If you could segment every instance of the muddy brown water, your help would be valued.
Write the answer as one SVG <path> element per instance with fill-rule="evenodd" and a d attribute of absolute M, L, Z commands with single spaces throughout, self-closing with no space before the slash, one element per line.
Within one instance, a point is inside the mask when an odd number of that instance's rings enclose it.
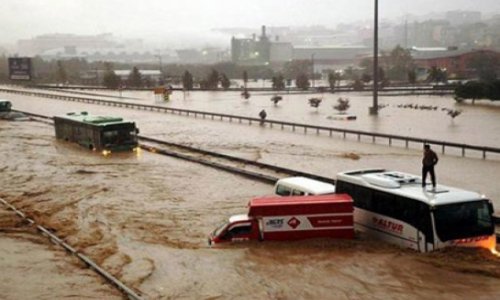
<path fill-rule="evenodd" d="M 55 232 L 127 284 L 142 291 L 148 299 L 234 299 L 434 299 L 438 296 L 444 299 L 490 299 L 500 297 L 500 260 L 485 251 L 456 249 L 424 254 L 397 248 L 360 236 L 354 241 L 322 240 L 278 243 L 274 242 L 244 243 L 208 248 L 206 236 L 224 219 L 233 214 L 244 213 L 247 202 L 251 197 L 273 193 L 271 186 L 198 165 L 144 152 L 137 155 L 115 155 L 105 157 L 54 139 L 53 128 L 42 123 L 0 121 L 0 153 L 5 156 L 0 162 L 1 197 L 6 199 L 38 222 Z M 259 127 L 198 120 L 182 117 L 55 101 L 40 100 L 17 96 L 14 103 L 24 110 L 56 114 L 71 110 L 90 110 L 95 113 L 118 114 L 137 121 L 143 133 L 175 141 L 331 176 L 344 169 L 381 166 L 415 173 L 419 170 L 420 151 L 318 136 L 269 130 Z M 495 178 L 500 171 L 498 161 L 484 161 L 480 159 L 443 156 L 438 168 L 439 179 L 451 185 L 461 186 L 498 196 Z M 12 268 L 12 273 L 21 278 L 28 267 L 22 264 Z M 58 279 L 44 278 L 46 285 L 65 288 Z M 36 249 L 37 243 L 21 238 L 24 247 Z M 2 246 L 9 237 L 1 235 Z"/>

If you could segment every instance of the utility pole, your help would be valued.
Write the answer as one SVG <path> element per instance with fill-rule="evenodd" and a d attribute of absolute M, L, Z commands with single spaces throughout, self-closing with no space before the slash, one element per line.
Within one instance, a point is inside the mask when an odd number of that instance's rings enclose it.
<path fill-rule="evenodd" d="M 370 115 L 378 115 L 378 0 L 375 0 L 374 7 L 374 38 L 373 61 L 373 106 L 369 108 Z"/>

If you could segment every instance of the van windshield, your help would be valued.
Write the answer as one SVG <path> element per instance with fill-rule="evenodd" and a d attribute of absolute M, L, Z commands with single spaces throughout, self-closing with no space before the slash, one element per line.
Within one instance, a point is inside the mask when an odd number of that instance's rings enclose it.
<path fill-rule="evenodd" d="M 277 185 L 275 193 L 278 195 L 283 196 L 287 196 L 291 195 L 291 189 L 285 186 L 281 185 Z"/>
<path fill-rule="evenodd" d="M 477 236 L 492 235 L 494 232 L 494 225 L 491 217 L 492 213 L 488 200 L 482 200 L 476 201 L 437 206 L 434 213 L 437 234 L 442 241 L 473 237 Z"/>
<path fill-rule="evenodd" d="M 219 236 L 225 229 L 227 226 L 228 222 L 226 220 L 225 222 L 221 224 L 213 231 L 212 235 L 215 237 Z"/>

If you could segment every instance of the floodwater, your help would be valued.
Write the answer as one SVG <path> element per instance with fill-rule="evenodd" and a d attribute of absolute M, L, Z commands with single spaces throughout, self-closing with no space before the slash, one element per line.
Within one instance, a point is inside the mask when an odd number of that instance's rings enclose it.
<path fill-rule="evenodd" d="M 123 92 L 122 96 L 127 101 L 159 105 L 170 107 L 239 115 L 257 118 L 260 111 L 265 108 L 268 119 L 286 121 L 325 126 L 391 134 L 484 146 L 500 147 L 500 124 L 498 120 L 500 115 L 500 101 L 478 101 L 473 105 L 468 101 L 459 104 L 450 96 L 379 96 L 379 105 L 382 107 L 377 117 L 368 115 L 368 107 L 372 105 L 372 94 L 367 92 L 361 93 L 286 94 L 281 93 L 283 100 L 276 105 L 270 100 L 272 96 L 279 93 L 254 92 L 248 100 L 241 98 L 239 92 L 186 92 L 174 91 L 169 102 L 165 102 L 150 92 Z M 333 107 L 337 104 L 338 98 L 348 99 L 351 107 L 347 110 L 348 114 L 357 116 L 357 121 L 346 121 L 335 119 L 338 113 Z M 307 101 L 311 96 L 323 99 L 318 109 L 311 107 Z M 462 113 L 454 118 L 450 117 L 446 109 L 458 110 Z M 118 92 L 106 92 L 98 91 L 97 94 L 107 94 L 111 96 L 119 96 Z M 420 109 L 421 105 L 430 109 Z"/>
<path fill-rule="evenodd" d="M 247 201 L 253 197 L 272 193 L 272 186 L 195 164 L 144 152 L 137 155 L 122 154 L 103 157 L 73 145 L 54 140 L 53 128 L 43 123 L 0 121 L 0 149 L 5 158 L 0 161 L 1 196 L 94 260 L 125 283 L 139 290 L 149 299 L 293 299 L 434 299 L 438 296 L 444 299 L 488 299 L 500 297 L 500 260 L 486 251 L 454 249 L 428 254 L 422 254 L 373 241 L 360 236 L 354 241 L 320 240 L 293 242 L 242 243 L 213 248 L 208 247 L 206 237 L 222 220 L 234 214 L 245 213 Z M 98 114 L 120 115 L 137 122 L 143 134 L 310 172 L 333 177 L 338 171 L 369 167 L 383 167 L 419 174 L 421 151 L 341 139 L 337 137 L 319 136 L 243 124 L 204 120 L 151 112 L 138 111 L 0 93 L 1 98 L 11 99 L 16 109 L 50 115 L 82 110 Z M 500 161 L 442 155 L 437 170 L 440 182 L 483 192 L 492 197 L 498 208 L 500 196 L 495 180 L 500 174 Z M 11 273 L 21 278 L 29 266 L 28 262 L 12 267 Z M 45 277 L 47 286 L 67 288 L 57 280 Z M 27 249 L 36 248 L 38 244 L 21 239 Z M 2 246 L 9 237 L 1 235 Z M 92 298 L 107 298 L 96 293 Z M 36 270 L 42 279 L 45 273 Z"/>

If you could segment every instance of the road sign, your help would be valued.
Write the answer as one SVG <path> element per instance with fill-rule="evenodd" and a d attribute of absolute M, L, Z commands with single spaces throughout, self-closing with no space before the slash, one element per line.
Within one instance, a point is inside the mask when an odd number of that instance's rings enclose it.
<path fill-rule="evenodd" d="M 15 57 L 13 58 L 8 58 L 9 68 L 9 78 L 12 80 L 31 80 L 31 68 L 32 66 L 30 57 Z"/>

